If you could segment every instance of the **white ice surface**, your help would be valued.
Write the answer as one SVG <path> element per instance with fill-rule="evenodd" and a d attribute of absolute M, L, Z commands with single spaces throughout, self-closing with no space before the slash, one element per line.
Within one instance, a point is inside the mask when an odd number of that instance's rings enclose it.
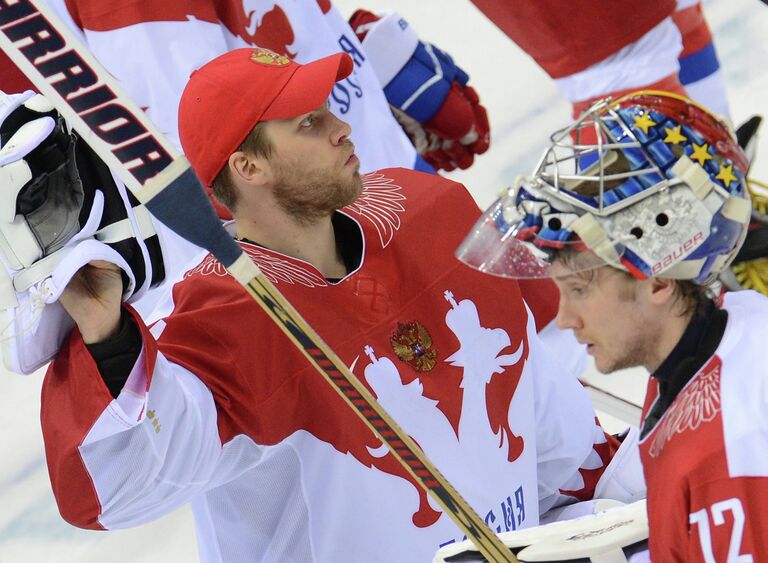
<path fill-rule="evenodd" d="M 5 453 L 0 466 L 0 563 L 92 563 L 108 561 L 112 563 L 198 562 L 191 513 L 185 509 L 147 526 L 131 530 L 105 533 L 79 530 L 63 522 L 57 511 L 48 482 L 39 423 L 39 395 L 42 373 L 26 377 L 0 373 L 0 450 Z M 550 79 L 524 54 L 478 12 L 468 0 L 372 0 L 359 4 L 350 0 L 336 0 L 335 5 L 347 16 L 356 8 L 395 9 L 407 18 L 422 37 L 448 51 L 469 74 L 492 120 L 492 147 L 470 170 L 453 173 L 451 177 L 466 184 L 483 208 L 493 201 L 495 193 L 518 174 L 530 172 L 550 132 L 569 119 L 569 105 L 560 97 Z M 704 4 L 724 71 L 734 122 L 739 123 L 755 113 L 768 114 L 768 7 L 757 0 L 713 0 Z M 644 391 L 644 374 L 635 372 L 608 376 L 590 373 L 589 381 L 639 405 Z M 768 153 L 763 146 L 752 175 L 768 180 Z M 612 430 L 619 430 L 624 423 L 606 415 L 603 422 Z"/>

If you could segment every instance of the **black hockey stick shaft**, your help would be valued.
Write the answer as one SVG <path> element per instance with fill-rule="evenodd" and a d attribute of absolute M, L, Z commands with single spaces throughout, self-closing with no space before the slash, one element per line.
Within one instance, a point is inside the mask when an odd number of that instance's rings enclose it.
<path fill-rule="evenodd" d="M 41 0 L 0 0 L 0 42 L 4 51 L 136 196 L 158 219 L 185 239 L 210 251 L 245 288 L 378 437 L 385 443 L 403 466 L 437 501 L 489 561 L 516 563 L 517 559 L 431 463 L 423 452 L 389 416 L 367 390 L 261 272 L 223 228 L 188 162 L 156 128 L 91 54 Z"/>

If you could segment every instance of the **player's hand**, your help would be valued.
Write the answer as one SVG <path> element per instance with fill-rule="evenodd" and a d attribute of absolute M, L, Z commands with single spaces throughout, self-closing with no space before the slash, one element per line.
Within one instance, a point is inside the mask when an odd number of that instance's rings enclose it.
<path fill-rule="evenodd" d="M 114 264 L 104 261 L 93 261 L 80 269 L 72 278 L 60 296 L 59 301 L 76 323 L 86 344 L 90 344 L 103 341 L 116 334 L 120 324 L 123 283 L 120 269 Z"/>
<path fill-rule="evenodd" d="M 480 103 L 477 93 L 471 86 L 462 87 L 459 82 L 454 82 L 448 95 L 436 115 L 423 125 L 427 146 L 418 151 L 434 169 L 450 171 L 456 168 L 466 169 L 474 162 L 474 155 L 483 153 L 488 149 L 490 142 L 490 129 L 486 110 Z"/>
<path fill-rule="evenodd" d="M 449 171 L 458 168 L 465 169 L 473 163 L 475 155 L 484 153 L 490 145 L 490 128 L 486 110 L 480 102 L 478 94 L 468 83 L 469 77 L 448 54 L 434 46 L 420 41 L 406 21 L 395 13 L 379 15 L 363 10 L 357 10 L 349 21 L 351 26 L 362 43 L 372 65 L 384 87 L 384 93 L 397 118 L 418 151 L 433 167 Z"/>

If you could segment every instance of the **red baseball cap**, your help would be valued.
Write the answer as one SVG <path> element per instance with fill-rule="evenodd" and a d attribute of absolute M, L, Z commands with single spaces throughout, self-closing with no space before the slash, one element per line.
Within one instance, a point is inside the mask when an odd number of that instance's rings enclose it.
<path fill-rule="evenodd" d="M 339 53 L 302 65 L 272 51 L 260 48 L 244 48 L 231 51 L 218 57 L 193 72 L 182 94 L 179 107 L 179 134 L 184 153 L 204 186 L 209 187 L 233 152 L 237 149 L 257 123 L 268 120 L 292 118 L 320 107 L 327 99 L 335 83 L 347 77 L 353 71 L 353 61 L 346 53 Z"/>

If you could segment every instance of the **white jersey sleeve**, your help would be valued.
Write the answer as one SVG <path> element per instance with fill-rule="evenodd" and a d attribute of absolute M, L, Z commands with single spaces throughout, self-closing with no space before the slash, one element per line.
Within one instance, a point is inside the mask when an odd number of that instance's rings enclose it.
<path fill-rule="evenodd" d="M 142 323 L 143 349 L 121 393 L 113 399 L 106 387 L 90 354 L 80 338 L 73 335 L 51 366 L 45 380 L 42 402 L 42 423 L 53 488 L 63 517 L 76 526 L 95 529 L 125 528 L 147 522 L 174 510 L 217 481 L 229 478 L 229 471 L 222 462 L 222 446 L 216 424 L 216 410 L 211 391 L 196 377 L 183 367 L 173 364 L 157 351 L 154 339 Z"/>
<path fill-rule="evenodd" d="M 552 320 L 531 342 L 531 361 L 536 362 L 535 395 L 535 413 L 537 433 L 537 465 L 540 514 L 545 514 L 550 509 L 575 502 L 596 498 L 598 484 L 619 448 L 619 442 L 612 436 L 607 435 L 599 423 L 589 397 L 578 378 L 584 368 L 586 351 L 569 332 L 558 329 Z M 616 500 L 622 501 L 635 500 L 636 495 L 632 494 Z M 644 485 L 640 482 L 639 498 L 644 497 Z"/>

